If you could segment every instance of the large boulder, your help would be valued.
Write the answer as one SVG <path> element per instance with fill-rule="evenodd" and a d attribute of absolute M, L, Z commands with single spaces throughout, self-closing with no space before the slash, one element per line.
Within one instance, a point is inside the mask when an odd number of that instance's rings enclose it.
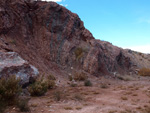
<path fill-rule="evenodd" d="M 15 52 L 0 52 L 0 78 L 2 77 L 6 77 L 6 78 L 13 75 L 16 75 L 17 78 L 18 76 L 21 80 L 20 84 L 24 87 L 34 80 L 35 80 L 39 73 L 37 69 L 33 66 L 28 63 L 28 62 L 24 60 Z"/>

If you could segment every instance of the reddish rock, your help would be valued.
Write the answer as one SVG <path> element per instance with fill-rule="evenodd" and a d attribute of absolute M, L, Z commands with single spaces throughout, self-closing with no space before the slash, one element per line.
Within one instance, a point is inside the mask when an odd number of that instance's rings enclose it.
<path fill-rule="evenodd" d="M 137 64 L 135 59 L 132 54 L 127 51 L 115 46 L 108 42 L 97 40 L 95 40 L 91 33 L 85 28 L 83 23 L 80 19 L 77 14 L 71 12 L 64 7 L 59 5 L 54 2 L 44 2 L 40 1 L 28 2 L 24 0 L 16 0 L 8 2 L 9 4 L 4 4 L 0 6 L 0 17 L 1 15 L 0 22 L 0 51 L 9 51 L 11 50 L 17 52 L 22 58 L 26 60 L 30 63 L 38 68 L 40 72 L 48 74 L 52 71 L 58 72 L 60 70 L 69 71 L 70 67 L 73 67 L 74 70 L 83 70 L 97 76 L 105 74 L 111 74 L 115 72 L 122 73 L 127 73 L 134 70 L 134 66 Z M 142 66 L 141 63 L 137 65 L 138 67 Z M 8 5 L 9 7 L 5 6 Z"/>

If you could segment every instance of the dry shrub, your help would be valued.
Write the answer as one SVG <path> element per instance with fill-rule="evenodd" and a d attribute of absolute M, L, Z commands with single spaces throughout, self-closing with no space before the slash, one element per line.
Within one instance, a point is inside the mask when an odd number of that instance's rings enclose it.
<path fill-rule="evenodd" d="M 47 76 L 48 89 L 53 89 L 55 86 L 56 85 L 55 82 L 56 79 L 54 75 L 51 74 Z"/>
<path fill-rule="evenodd" d="M 1 78 L 0 81 L 0 113 L 3 113 L 9 104 L 10 105 L 15 105 L 17 101 L 17 98 L 21 92 L 21 86 L 19 86 L 20 79 L 18 77 L 17 79 L 15 75 L 14 75 L 12 76 L 11 76 L 7 78 Z"/>
<path fill-rule="evenodd" d="M 68 77 L 69 81 L 72 81 L 73 79 L 73 77 L 69 75 Z"/>
<path fill-rule="evenodd" d="M 29 86 L 28 90 L 32 97 L 33 96 L 40 96 L 44 95 L 47 91 L 49 89 L 53 89 L 55 86 L 55 82 L 56 78 L 51 74 L 47 76 L 47 80 L 44 75 L 39 76 L 39 77 L 34 83 Z"/>
<path fill-rule="evenodd" d="M 126 97 L 121 97 L 122 100 L 128 100 L 128 98 Z"/>
<path fill-rule="evenodd" d="M 150 69 L 146 68 L 143 68 L 139 70 L 138 74 L 142 76 L 150 76 Z"/>
<path fill-rule="evenodd" d="M 92 86 L 92 84 L 90 80 L 85 80 L 84 82 L 84 86 Z"/>
<path fill-rule="evenodd" d="M 127 81 L 131 81 L 133 79 L 131 77 L 126 75 L 125 77 L 125 75 L 123 76 L 117 75 L 116 77 L 121 80 Z"/>
<path fill-rule="evenodd" d="M 0 113 L 3 113 L 5 110 L 7 106 L 6 102 L 2 100 L 0 100 Z"/>
<path fill-rule="evenodd" d="M 49 74 L 47 78 L 50 80 L 56 80 L 55 76 L 51 74 L 50 75 Z"/>
<path fill-rule="evenodd" d="M 72 87 L 77 87 L 77 83 L 72 82 L 70 85 Z"/>
<path fill-rule="evenodd" d="M 78 72 L 76 72 L 74 76 L 74 80 L 79 81 L 84 81 L 88 78 L 86 74 L 87 73 L 81 72 L 76 73 Z"/>
<path fill-rule="evenodd" d="M 64 107 L 65 110 L 73 110 L 73 108 L 71 107 Z"/>
<path fill-rule="evenodd" d="M 60 101 L 62 97 L 63 93 L 62 91 L 58 90 L 54 92 L 54 98 L 56 101 Z"/>
<path fill-rule="evenodd" d="M 75 52 L 76 59 L 80 59 L 83 55 L 83 51 L 84 52 L 82 48 L 77 48 L 76 47 Z"/>
<path fill-rule="evenodd" d="M 101 83 L 100 87 L 104 89 L 108 88 L 108 85 L 105 83 Z"/>
<path fill-rule="evenodd" d="M 17 106 L 20 110 L 22 112 L 26 112 L 30 111 L 30 109 L 28 105 L 29 99 L 25 98 L 23 99 L 19 99 L 17 105 Z"/>
<path fill-rule="evenodd" d="M 14 75 L 12 76 L 11 76 L 7 78 L 1 78 L 0 81 L 0 100 L 9 101 L 13 103 L 15 100 L 18 95 L 19 97 L 19 95 L 21 92 L 21 86 L 19 84 L 20 80 L 18 77 L 17 79 L 15 75 Z"/>
<path fill-rule="evenodd" d="M 78 93 L 74 95 L 74 99 L 79 101 L 83 100 L 83 96 L 80 94 Z"/>
<path fill-rule="evenodd" d="M 50 80 L 46 81 L 48 82 L 48 89 L 53 89 L 56 85 L 54 80 Z"/>
<path fill-rule="evenodd" d="M 83 108 L 79 106 L 80 107 L 76 107 L 76 110 L 81 110 Z"/>
<path fill-rule="evenodd" d="M 42 77 L 42 78 L 37 80 L 32 84 L 29 86 L 28 90 L 32 97 L 33 96 L 41 96 L 45 94 L 47 92 L 48 88 L 48 81 L 46 80 Z"/>

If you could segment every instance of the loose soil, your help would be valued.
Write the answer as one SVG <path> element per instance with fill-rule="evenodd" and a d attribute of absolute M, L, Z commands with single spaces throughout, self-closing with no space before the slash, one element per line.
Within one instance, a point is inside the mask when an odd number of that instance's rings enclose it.
<path fill-rule="evenodd" d="M 51 90 L 48 91 L 45 96 L 37 97 L 31 97 L 30 101 L 29 102 L 30 109 L 30 113 L 150 113 L 150 78 L 148 77 L 131 76 L 130 79 L 126 80 L 120 80 L 117 78 L 110 78 L 106 76 L 107 77 L 100 77 L 98 78 L 94 77 L 90 78 L 90 79 L 93 84 L 93 86 L 89 87 L 85 87 L 83 82 L 77 82 L 78 86 L 76 87 L 72 87 L 68 84 L 63 83 L 63 86 L 62 84 L 55 89 Z M 9 113 L 20 113 L 18 109 L 19 108 L 12 107 L 8 109 Z M 59 92 L 61 97 L 60 101 L 57 101 L 55 97 L 56 97 L 56 92 Z"/>

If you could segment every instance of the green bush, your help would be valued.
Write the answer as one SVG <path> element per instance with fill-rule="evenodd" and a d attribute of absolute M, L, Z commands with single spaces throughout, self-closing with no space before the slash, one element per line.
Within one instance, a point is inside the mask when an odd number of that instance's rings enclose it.
<path fill-rule="evenodd" d="M 85 80 L 84 83 L 85 86 L 92 86 L 92 84 L 90 80 Z"/>
<path fill-rule="evenodd" d="M 44 79 L 43 80 L 43 76 L 41 79 L 37 80 L 32 84 L 29 86 L 28 90 L 32 97 L 33 96 L 40 96 L 44 95 L 47 91 L 49 86 L 48 85 L 48 81 Z"/>
<path fill-rule="evenodd" d="M 16 98 L 21 92 L 21 86 L 19 84 L 20 80 L 18 77 L 17 79 L 15 75 L 14 75 L 12 76 L 11 76 L 7 78 L 1 78 L 0 81 L 0 100 L 9 101 L 13 103 L 13 102 Z"/>

